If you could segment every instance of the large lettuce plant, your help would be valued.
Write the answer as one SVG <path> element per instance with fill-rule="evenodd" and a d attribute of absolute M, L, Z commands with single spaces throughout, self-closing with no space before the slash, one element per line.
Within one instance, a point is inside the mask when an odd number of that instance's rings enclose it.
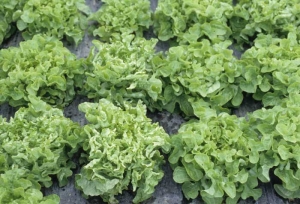
<path fill-rule="evenodd" d="M 94 46 L 86 60 L 86 66 L 87 68 L 85 74 L 86 78 L 86 82 L 83 86 L 82 94 L 96 100 L 103 98 L 107 98 L 117 104 L 122 105 L 126 100 L 136 104 L 138 100 L 143 100 L 150 109 L 153 103 L 157 100 L 162 90 L 162 83 L 160 79 L 156 77 L 153 71 L 151 63 L 152 58 L 156 55 L 154 48 L 157 42 L 156 40 L 147 40 L 142 38 L 138 38 L 131 42 L 126 42 L 116 41 L 110 44 L 105 43 L 95 40 L 94 42 Z"/>
<path fill-rule="evenodd" d="M 244 92 L 253 94 L 254 99 L 261 100 L 265 107 L 271 106 L 280 105 L 282 100 L 290 95 L 290 94 L 299 93 L 300 83 L 299 73 L 300 60 L 299 62 L 300 47 L 297 42 L 295 33 L 291 32 L 288 36 L 288 38 L 274 38 L 270 35 L 259 35 L 255 41 L 255 45 L 249 49 L 242 55 L 241 60 L 237 61 L 237 63 L 242 69 L 242 74 L 236 81 Z"/>
<path fill-rule="evenodd" d="M 56 176 L 61 186 L 67 184 L 67 178 L 72 175 L 71 168 L 75 168 L 75 164 L 71 160 L 73 154 L 77 152 L 85 138 L 80 135 L 80 128 L 79 124 L 73 122 L 63 116 L 63 112 L 59 109 L 53 108 L 44 102 L 34 98 L 31 98 L 32 104 L 30 104 L 28 108 L 21 108 L 16 112 L 14 117 L 8 122 L 1 117 L 0 134 L 0 161 L 1 165 L 0 170 L 0 175 L 11 169 L 22 169 L 24 172 L 23 177 L 38 185 L 37 183 L 45 187 L 50 187 L 52 184 L 52 180 L 51 176 Z"/>
<path fill-rule="evenodd" d="M 300 2 L 296 0 L 239 0 L 237 4 L 235 5 L 232 16 L 229 21 L 233 33 L 232 35 L 239 45 L 247 44 L 251 44 L 258 34 L 268 34 L 274 37 L 286 38 L 289 32 L 299 32 L 299 27 L 300 23 L 299 19 L 300 15 Z"/>
<path fill-rule="evenodd" d="M 194 101 L 203 100 L 210 103 L 211 106 L 220 109 L 224 106 L 239 106 L 244 98 L 242 92 L 235 80 L 241 75 L 242 68 L 236 64 L 237 59 L 232 54 L 232 50 L 228 49 L 228 48 L 231 43 L 230 41 L 226 41 L 219 43 L 212 44 L 207 40 L 203 40 L 200 42 L 195 42 L 188 45 L 183 45 L 171 47 L 165 56 L 159 55 L 153 57 L 152 62 L 155 75 L 161 79 L 163 83 L 163 87 L 162 92 L 159 96 L 156 104 L 158 109 L 163 108 L 171 112 L 172 112 L 176 109 L 177 105 L 186 116 L 191 116 L 195 115 L 195 111 L 192 107 L 197 105 Z"/>
<path fill-rule="evenodd" d="M 300 102 L 300 97 L 299 93 L 290 95 L 289 98 L 284 100 L 282 106 L 276 106 L 271 109 L 263 109 L 253 112 L 250 116 L 249 124 L 252 130 L 256 132 L 258 138 L 260 138 L 261 143 L 257 143 L 255 147 L 265 150 L 259 153 L 259 164 L 264 175 L 261 180 L 268 183 L 270 179 L 269 175 L 271 171 L 281 182 L 276 183 L 274 186 L 275 191 L 281 196 L 288 199 L 300 198 L 300 151 L 299 153 L 300 145 L 300 128 L 299 124 L 300 120 Z"/>
<path fill-rule="evenodd" d="M 83 158 L 85 162 L 81 170 L 80 174 L 76 175 L 76 185 L 83 191 L 85 195 L 92 196 L 100 195 L 104 201 L 111 203 L 117 203 L 115 196 L 124 190 L 128 190 L 132 186 L 131 190 L 136 193 L 132 203 L 139 203 L 149 198 L 154 191 L 155 187 L 164 175 L 161 166 L 164 162 L 164 158 L 160 151 L 161 150 L 165 153 L 169 151 L 169 137 L 158 124 L 153 124 L 150 119 L 146 117 L 146 107 L 139 102 L 136 107 L 126 104 L 124 109 L 119 108 L 106 99 L 102 99 L 97 103 L 84 103 L 79 105 L 79 109 L 85 113 L 88 124 L 83 127 L 84 131 L 84 137 L 89 138 L 83 143 L 83 148 L 86 154 Z"/>
<path fill-rule="evenodd" d="M 65 38 L 72 43 L 78 44 L 82 39 L 84 35 L 84 31 L 87 26 L 87 16 L 90 12 L 89 7 L 86 5 L 84 0 L 40 0 L 27 0 L 23 7 L 18 10 L 14 12 L 14 17 L 18 28 L 22 33 L 23 38 L 27 40 L 32 38 L 35 34 L 45 34 L 60 39 L 58 40 Z"/>
<path fill-rule="evenodd" d="M 98 11 L 89 16 L 89 20 L 97 22 L 96 23 L 92 30 L 94 36 L 99 36 L 102 41 L 112 42 L 116 40 L 120 41 L 127 37 L 130 35 L 133 37 L 142 37 L 144 31 L 148 29 L 152 24 L 150 5 L 150 1 L 146 0 L 102 0 L 103 4 Z"/>
<path fill-rule="evenodd" d="M 55 38 L 47 36 L 35 35 L 33 39 L 20 43 L 19 47 L 12 47 L 0 50 L 0 103 L 8 102 L 11 105 L 15 107 L 27 105 L 29 101 L 29 96 L 40 97 L 49 104 L 59 107 L 63 107 L 69 104 L 73 99 L 75 95 L 75 87 L 79 86 L 83 83 L 82 78 L 83 70 L 80 60 L 66 48 L 64 47 L 62 43 Z"/>
<path fill-rule="evenodd" d="M 213 43 L 225 40 L 231 35 L 231 30 L 227 23 L 233 12 L 232 0 L 219 0 L 215 1 L 205 0 L 160 0 L 154 14 L 154 31 L 160 40 L 165 41 L 174 38 L 178 43 L 183 44 L 195 42 L 204 39 L 209 39 Z"/>
<path fill-rule="evenodd" d="M 259 143 L 259 139 L 253 134 L 250 126 L 246 123 L 244 118 L 239 118 L 235 116 L 224 113 L 218 115 L 212 110 L 210 116 L 199 120 L 192 120 L 186 123 L 181 126 L 178 133 L 171 137 L 171 143 L 172 149 L 170 153 L 169 160 L 174 170 L 173 175 L 175 182 L 182 184 L 182 190 L 186 198 L 193 199 L 199 196 L 207 203 L 211 204 L 224 203 L 236 203 L 240 198 L 245 199 L 251 197 L 256 200 L 261 196 L 262 192 L 258 187 L 258 179 L 261 173 L 257 164 L 259 157 L 259 149 L 255 148 L 254 144 Z M 253 142 L 249 146 L 249 141 Z"/>
<path fill-rule="evenodd" d="M 2 0 L 0 6 L 0 46 L 4 40 L 8 38 L 13 34 L 16 29 L 16 26 L 12 24 L 16 21 L 15 20 L 14 12 L 22 8 L 25 2 L 25 0 Z"/>
<path fill-rule="evenodd" d="M 24 174 L 24 170 L 20 169 L 15 169 L 11 170 L 7 170 L 4 174 L 0 174 L 0 203 L 15 204 L 25 204 L 29 203 L 34 204 L 59 204 L 60 198 L 56 195 L 43 196 L 39 186 L 35 186 L 32 181 L 28 180 L 29 179 L 22 178 Z"/>

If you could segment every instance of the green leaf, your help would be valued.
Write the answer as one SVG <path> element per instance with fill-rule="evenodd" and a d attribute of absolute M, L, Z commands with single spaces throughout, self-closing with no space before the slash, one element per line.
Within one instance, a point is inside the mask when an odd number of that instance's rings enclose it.
<path fill-rule="evenodd" d="M 240 83 L 240 87 L 244 92 L 249 93 L 255 93 L 257 88 L 256 85 L 255 86 L 252 82 L 242 81 Z"/>
<path fill-rule="evenodd" d="M 178 102 L 181 110 L 182 110 L 185 115 L 190 116 L 194 115 L 194 111 L 192 106 L 191 105 L 188 100 L 188 97 L 187 97 L 182 96 L 178 98 Z"/>
<path fill-rule="evenodd" d="M 27 27 L 27 23 L 26 23 L 22 20 L 18 20 L 17 23 L 17 28 L 21 31 L 25 30 Z"/>
<path fill-rule="evenodd" d="M 261 181 L 267 183 L 265 182 L 270 182 L 269 171 L 271 167 L 267 165 L 262 165 L 261 168 L 258 169 L 258 175 L 259 173 L 258 177 L 260 180 Z"/>
<path fill-rule="evenodd" d="M 243 199 L 246 199 L 250 197 L 253 197 L 255 201 L 256 200 L 260 197 L 261 197 L 262 193 L 262 191 L 263 190 L 254 188 L 257 187 L 258 183 L 256 178 L 254 177 L 249 177 L 248 181 L 244 185 L 243 191 L 241 195 L 242 200 Z"/>
<path fill-rule="evenodd" d="M 241 105 L 242 101 L 243 101 L 243 97 L 242 90 L 240 89 L 238 89 L 238 91 L 232 99 L 231 102 L 233 106 L 237 106 Z"/>
<path fill-rule="evenodd" d="M 173 172 L 173 178 L 176 183 L 183 183 L 189 181 L 190 181 L 190 179 L 187 173 L 186 172 L 185 168 L 181 167 L 180 168 L 179 166 L 175 168 Z"/>
<path fill-rule="evenodd" d="M 213 41 L 217 39 L 220 36 L 229 36 L 231 33 L 231 31 L 229 27 L 222 22 L 218 21 L 210 21 L 212 22 L 202 24 L 201 27 L 203 33 L 209 38 Z"/>
<path fill-rule="evenodd" d="M 200 192 L 202 199 L 203 199 L 205 203 L 210 204 L 221 204 L 223 202 L 223 198 L 221 197 L 215 197 L 211 195 L 204 191 L 202 191 Z"/>
<path fill-rule="evenodd" d="M 235 176 L 237 177 L 236 180 L 241 183 L 243 184 L 244 182 L 245 184 L 249 176 L 249 173 L 245 171 L 247 170 L 243 169 Z"/>
<path fill-rule="evenodd" d="M 182 161 L 182 162 L 185 168 L 185 170 L 190 178 L 194 181 L 198 181 L 203 177 L 203 173 L 201 169 L 197 168 L 196 164 L 192 163 L 188 163 L 183 160 Z"/>
<path fill-rule="evenodd" d="M 279 145 L 278 148 L 278 153 L 280 156 L 282 160 L 288 160 L 288 159 L 293 157 L 292 152 L 291 154 L 290 149 L 283 145 Z"/>
<path fill-rule="evenodd" d="M 92 180 L 90 180 L 86 179 L 83 175 L 79 174 L 80 175 L 76 175 L 76 184 L 81 188 L 85 195 L 94 196 L 101 195 L 105 193 L 106 192 L 111 191 L 114 187 L 115 189 L 116 185 L 120 182 L 118 179 L 113 179 L 109 180 L 101 178 L 96 178 Z"/>
<path fill-rule="evenodd" d="M 184 196 L 188 199 L 194 199 L 198 196 L 199 192 L 199 185 L 198 187 L 197 183 L 188 182 L 184 182 L 182 186 L 182 190 L 184 194 Z"/>
<path fill-rule="evenodd" d="M 84 13 L 84 14 L 89 15 L 91 14 L 91 11 L 89 7 L 83 2 L 79 2 L 81 1 L 77 2 L 76 1 L 76 5 L 77 9 Z"/>
<path fill-rule="evenodd" d="M 25 23 L 33 23 L 35 19 L 35 17 L 34 13 L 31 12 L 27 10 L 26 11 L 25 10 L 21 16 L 21 18 L 24 22 Z"/>
<path fill-rule="evenodd" d="M 236 187 L 234 183 L 232 182 L 227 182 L 223 185 L 223 189 L 230 198 L 235 198 L 236 196 Z"/>
<path fill-rule="evenodd" d="M 240 199 L 240 195 L 238 195 L 234 198 L 227 197 L 226 200 L 226 204 L 234 204 L 238 203 L 239 199 Z"/>
<path fill-rule="evenodd" d="M 194 158 L 198 165 L 205 170 L 208 170 L 212 168 L 213 167 L 213 163 L 210 160 L 208 156 L 209 155 L 203 154 L 198 154 L 194 156 Z"/>
<path fill-rule="evenodd" d="M 217 116 L 216 110 L 215 110 L 211 108 L 210 107 L 209 103 L 205 102 L 203 99 L 199 99 L 194 102 L 191 102 L 192 108 L 193 106 L 194 113 L 197 117 L 203 120 L 206 120 Z"/>
<path fill-rule="evenodd" d="M 249 156 L 249 160 L 252 164 L 256 164 L 259 160 L 259 153 L 256 151 L 252 151 Z"/>
<path fill-rule="evenodd" d="M 222 106 L 229 102 L 234 96 L 234 91 L 233 93 L 232 87 L 226 87 L 226 88 L 222 90 L 219 94 L 213 97 L 211 97 L 212 103 L 216 104 L 218 106 Z"/>
<path fill-rule="evenodd" d="M 293 93 L 299 93 L 300 87 L 300 82 L 295 82 L 291 84 L 288 86 L 287 92 L 290 94 Z"/>
<path fill-rule="evenodd" d="M 289 191 L 298 191 L 299 189 L 299 184 L 300 178 L 299 178 L 295 176 L 295 172 L 292 169 L 282 170 L 278 168 L 277 167 L 273 173 L 281 179 L 283 183 L 283 187 Z"/>
<path fill-rule="evenodd" d="M 293 137 L 293 135 L 297 127 L 296 126 L 294 123 L 285 125 L 286 124 L 280 123 L 276 125 L 276 129 L 279 133 L 279 134 L 283 136 L 286 140 L 294 143 L 297 142 L 297 139 Z"/>
<path fill-rule="evenodd" d="M 282 100 L 281 99 L 280 94 L 275 93 L 271 93 L 270 92 L 266 93 L 263 97 L 262 100 L 264 107 L 271 106 L 273 106 L 280 105 Z"/>
<path fill-rule="evenodd" d="M 277 184 L 276 185 L 275 183 L 274 188 L 276 192 L 277 193 L 282 197 L 288 199 L 293 199 L 300 198 L 300 189 L 296 191 L 292 191 L 288 190 L 281 185 Z"/>
<path fill-rule="evenodd" d="M 259 85 L 259 89 L 260 88 L 262 92 L 266 92 L 270 90 L 271 88 L 271 84 L 270 84 L 268 79 L 267 78 L 263 78 L 263 80 L 261 84 Z"/>
<path fill-rule="evenodd" d="M 271 150 L 264 152 L 264 154 L 261 154 L 260 157 L 260 162 L 262 166 L 262 168 L 268 169 L 267 168 L 267 167 L 271 168 L 275 166 L 278 166 L 280 162 L 280 157 L 275 153 Z"/>

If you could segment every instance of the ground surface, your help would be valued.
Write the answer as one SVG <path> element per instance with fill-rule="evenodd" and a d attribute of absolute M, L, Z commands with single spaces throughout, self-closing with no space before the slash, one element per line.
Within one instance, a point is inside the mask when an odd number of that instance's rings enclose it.
<path fill-rule="evenodd" d="M 170 166 L 166 163 L 163 168 L 164 168 L 165 176 L 157 187 L 153 197 L 143 204 L 185 204 L 190 203 L 197 204 L 203 203 L 200 198 L 190 201 L 185 200 L 179 185 L 174 182 L 172 178 L 172 172 Z M 103 203 L 100 197 L 96 197 L 87 199 L 83 198 L 80 192 L 74 187 L 74 178 L 72 177 L 68 185 L 62 188 L 59 188 L 56 182 L 50 189 L 44 189 L 44 193 L 48 195 L 54 193 L 59 195 L 61 199 L 61 204 L 99 204 Z M 149 113 L 148 116 L 153 119 L 154 122 L 158 122 L 163 126 L 167 133 L 171 135 L 177 132 L 178 129 L 184 121 L 184 119 L 178 115 L 165 112 Z M 300 200 L 290 201 L 279 198 L 275 193 L 272 187 L 272 183 L 261 185 L 263 192 L 263 196 L 257 201 L 249 200 L 238 202 L 241 204 L 248 204 L 252 203 L 259 204 L 292 204 L 300 203 Z M 85 124 L 84 114 L 78 111 L 77 106 L 88 99 L 77 97 L 73 103 L 64 109 L 65 116 L 83 125 Z M 76 48 L 69 45 L 65 45 L 80 58 L 87 56 L 92 45 L 91 40 L 91 36 L 86 35 L 82 43 Z M 233 111 L 233 113 L 240 117 L 245 115 L 247 112 L 251 112 L 260 108 L 260 104 L 249 99 L 243 103 L 239 109 Z M 5 104 L 0 106 L 0 115 L 8 118 L 14 115 L 15 109 Z M 130 192 L 122 192 L 124 193 L 117 197 L 121 204 L 130 204 L 134 195 Z M 14 46 L 18 46 L 18 44 L 22 39 L 18 33 L 10 38 L 3 46 L 3 48 Z M 92 11 L 96 11 L 102 4 L 97 0 L 86 0 L 87 4 L 91 7 Z M 157 46 L 157 50 L 166 50 L 168 47 L 166 43 L 159 42 Z M 154 11 L 157 5 L 157 0 L 151 0 L 151 7 Z M 148 38 L 153 36 L 152 32 L 150 31 L 144 35 Z"/>

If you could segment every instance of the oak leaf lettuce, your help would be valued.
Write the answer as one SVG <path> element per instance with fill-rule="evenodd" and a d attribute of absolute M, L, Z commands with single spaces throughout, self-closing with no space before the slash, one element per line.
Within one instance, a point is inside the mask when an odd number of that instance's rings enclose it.
<path fill-rule="evenodd" d="M 83 143 L 83 148 L 86 153 L 85 163 L 81 170 L 80 174 L 76 175 L 76 186 L 83 191 L 85 195 L 92 196 L 100 195 L 104 201 L 111 203 L 117 203 L 115 196 L 124 190 L 128 190 L 130 185 L 132 186 L 132 191 L 137 192 L 132 203 L 138 203 L 147 199 L 152 195 L 156 186 L 163 176 L 163 172 L 161 166 L 164 162 L 164 158 L 160 151 L 169 152 L 168 136 L 158 124 L 153 124 L 150 119 L 146 117 L 146 108 L 140 102 L 134 107 L 127 104 L 123 110 L 106 99 L 102 99 L 97 103 L 83 103 L 79 105 L 79 109 L 85 113 L 88 124 L 83 127 L 84 131 L 84 135 L 89 139 Z"/>
<path fill-rule="evenodd" d="M 33 39 L 20 43 L 19 47 L 12 47 L 0 50 L 0 103 L 8 102 L 11 105 L 15 107 L 27 105 L 29 101 L 29 96 L 36 97 L 40 97 L 49 104 L 59 107 L 63 107 L 69 104 L 75 96 L 75 87 L 83 83 L 83 68 L 79 59 L 66 48 L 63 45 L 63 43 L 52 37 L 40 35 L 35 35 Z"/>

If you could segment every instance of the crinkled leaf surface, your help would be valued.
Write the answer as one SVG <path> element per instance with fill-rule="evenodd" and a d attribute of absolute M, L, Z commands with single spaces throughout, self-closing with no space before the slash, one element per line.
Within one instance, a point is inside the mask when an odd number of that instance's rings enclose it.
<path fill-rule="evenodd" d="M 260 33 L 265 34 L 269 34 L 275 37 L 287 37 L 289 31 L 297 31 L 300 23 L 299 18 L 300 5 L 299 1 L 295 0 L 268 0 L 264 1 L 258 0 L 239 0 L 233 9 L 232 15 L 229 21 L 233 33 L 233 37 L 238 43 L 245 44 L 243 43 L 251 44 L 251 39 Z"/>
<path fill-rule="evenodd" d="M 195 198 L 200 194 L 202 199 L 207 203 L 222 203 L 226 198 L 230 198 L 233 203 L 237 201 L 243 193 L 243 200 L 252 196 L 256 198 L 261 189 L 257 189 L 258 183 L 258 178 L 253 176 L 251 183 L 247 184 L 250 178 L 247 170 L 253 168 L 257 165 L 252 163 L 249 155 L 253 152 L 259 151 L 247 143 L 249 139 L 259 142 L 258 136 L 250 131 L 243 131 L 249 129 L 245 120 L 224 113 L 219 115 L 213 114 L 198 121 L 190 121 L 180 127 L 179 133 L 171 137 L 171 141 L 172 149 L 170 153 L 169 160 L 174 169 L 173 176 L 175 182 L 179 183 L 183 183 L 182 188 L 184 194 L 186 198 Z"/>
<path fill-rule="evenodd" d="M 284 106 L 276 106 L 271 109 L 264 109 L 255 111 L 250 116 L 250 124 L 253 130 L 257 131 L 259 134 L 264 147 L 260 148 L 260 157 L 259 162 L 262 167 L 259 167 L 260 177 L 261 181 L 269 181 L 268 171 L 272 168 L 274 169 L 274 173 L 282 182 L 282 184 L 276 184 L 275 189 L 278 194 L 285 198 L 299 198 L 299 193 L 297 196 L 300 187 L 299 183 L 300 177 L 300 173 L 299 169 L 300 165 L 299 152 L 300 145 L 299 132 L 299 119 L 300 107 L 292 103 L 292 100 L 287 100 Z M 295 97 L 299 96 L 299 94 L 292 96 Z"/>
<path fill-rule="evenodd" d="M 88 69 L 85 73 L 86 78 L 86 82 L 82 90 L 82 94 L 95 99 L 107 98 L 117 104 L 123 105 L 125 101 L 130 101 L 134 104 L 136 104 L 138 100 L 143 100 L 150 109 L 161 94 L 162 90 L 162 83 L 160 78 L 156 77 L 152 70 L 151 59 L 156 55 L 154 48 L 157 41 L 155 40 L 147 40 L 139 38 L 131 42 L 124 42 L 116 41 L 110 44 L 99 42 L 101 41 L 94 41 L 94 47 L 90 53 L 86 61 Z"/>
<path fill-rule="evenodd" d="M 22 8 L 25 2 L 25 0 L 3 0 L 2 2 L 1 0 L 0 11 L 0 46 L 5 39 L 10 37 L 14 32 L 16 29 L 14 24 L 13 26 L 13 22 L 15 22 L 15 18 L 16 14 L 15 14 L 18 9 Z"/>
<path fill-rule="evenodd" d="M 128 188 L 130 183 L 137 194 L 133 200 L 134 204 L 145 200 L 151 196 L 155 187 L 161 179 L 163 175 L 161 165 L 165 162 L 159 150 L 161 149 L 165 152 L 168 152 L 170 147 L 168 140 L 168 136 L 161 127 L 156 124 L 152 124 L 150 119 L 146 118 L 146 110 L 144 105 L 140 102 L 134 107 L 126 103 L 124 109 L 119 108 L 106 99 L 102 99 L 97 103 L 84 103 L 79 105 L 79 109 L 84 112 L 89 123 L 83 127 L 85 136 L 89 138 L 85 142 L 83 146 L 88 155 L 86 162 L 81 171 L 76 177 L 76 185 L 87 195 L 99 195 L 107 202 L 116 203 L 115 196 Z"/>
<path fill-rule="evenodd" d="M 212 44 L 207 40 L 203 40 L 200 42 L 196 42 L 189 45 L 183 45 L 171 47 L 165 57 L 156 56 L 152 59 L 153 67 L 156 76 L 161 78 L 163 82 L 163 96 L 158 97 L 157 106 L 165 108 L 169 111 L 173 112 L 177 104 L 179 105 L 180 109 L 185 115 L 190 116 L 194 115 L 198 116 L 200 113 L 197 114 L 195 108 L 198 110 L 202 108 L 197 105 L 203 106 L 197 102 L 203 100 L 216 109 L 223 109 L 223 106 L 230 105 L 240 105 L 243 98 L 242 92 L 237 83 L 235 83 L 237 78 L 241 75 L 241 66 L 237 66 L 236 61 L 237 59 L 232 55 L 232 51 L 227 48 L 232 43 L 228 41 L 216 44 Z"/>
<path fill-rule="evenodd" d="M 102 41 L 106 41 L 111 42 L 117 40 L 119 41 L 127 39 L 123 36 L 127 36 L 129 35 L 137 37 L 142 37 L 145 30 L 149 28 L 152 23 L 150 5 L 150 1 L 146 0 L 121 0 L 123 1 L 115 0 L 102 0 L 103 4 L 98 11 L 92 14 L 89 18 L 89 20 L 96 21 L 97 25 L 93 29 L 93 36 L 99 36 Z"/>
<path fill-rule="evenodd" d="M 84 31 L 87 26 L 87 19 L 86 15 L 90 13 L 89 9 L 84 0 L 49 0 L 45 1 L 39 0 L 28 0 L 24 5 L 18 12 L 19 18 L 17 18 L 17 26 L 20 31 L 24 31 L 22 33 L 23 38 L 27 40 L 32 38 L 35 34 L 44 34 L 52 36 L 60 40 L 66 37 L 67 40 L 77 45 L 82 40 L 84 35 Z"/>
<path fill-rule="evenodd" d="M 227 26 L 228 18 L 230 18 L 233 10 L 232 1 L 228 0 L 213 1 L 205 0 L 160 0 L 154 14 L 154 30 L 160 40 L 165 41 L 175 37 L 177 41 L 181 44 L 197 42 L 199 40 L 208 39 L 215 43 L 228 39 L 231 34 L 231 29 Z"/>
<path fill-rule="evenodd" d="M 9 170 L 2 174 L 0 174 L 0 203 L 13 203 L 24 204 L 28 203 L 35 204 L 59 204 L 60 198 L 56 195 L 50 195 L 44 197 L 40 190 L 40 186 L 36 186 L 29 180 L 24 178 L 24 171 L 20 169 L 13 169 Z"/>
<path fill-rule="evenodd" d="M 21 42 L 19 47 L 12 47 L 0 50 L 0 91 L 1 95 L 0 99 L 0 103 L 7 102 L 13 106 L 23 106 L 30 102 L 29 97 L 40 97 L 49 104 L 60 107 L 63 107 L 69 104 L 73 99 L 75 95 L 75 87 L 80 85 L 82 81 L 83 68 L 81 66 L 81 61 L 67 49 L 63 47 L 63 43 L 49 36 L 36 35 L 32 40 Z"/>
<path fill-rule="evenodd" d="M 45 103 L 45 102 L 37 100 L 27 108 L 21 108 L 16 112 L 14 117 L 8 122 L 4 120 L 1 121 L 0 132 L 0 149 L 1 157 L 5 158 L 4 164 L 5 168 L 4 169 L 0 168 L 0 174 L 4 173 L 8 170 L 18 168 L 25 171 L 23 177 L 35 183 L 39 182 L 43 186 L 48 187 L 52 185 L 52 181 L 51 176 L 57 176 L 60 185 L 67 185 L 67 178 L 72 175 L 71 168 L 74 168 L 75 164 L 71 160 L 73 154 L 78 151 L 84 139 L 80 134 L 81 130 L 79 125 L 64 117 L 61 110 L 53 108 Z"/>
<path fill-rule="evenodd" d="M 271 107 L 282 104 L 282 99 L 293 93 L 299 93 L 299 82 L 300 78 L 299 71 L 300 59 L 299 61 L 300 47 L 291 35 L 285 39 L 274 38 L 270 35 L 260 35 L 255 41 L 255 45 L 246 51 L 242 56 L 241 60 L 237 61 L 238 66 L 241 68 L 243 74 L 236 80 L 242 90 L 247 93 L 254 93 L 254 98 L 258 100 L 262 100 L 264 107 Z"/>

